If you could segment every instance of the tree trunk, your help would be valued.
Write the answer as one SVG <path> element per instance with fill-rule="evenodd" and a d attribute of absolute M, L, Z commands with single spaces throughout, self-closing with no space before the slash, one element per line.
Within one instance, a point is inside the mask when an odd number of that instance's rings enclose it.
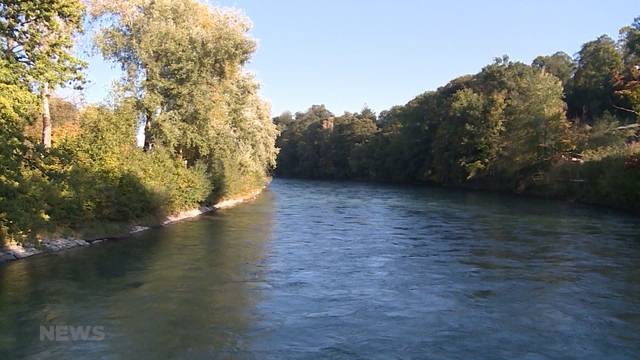
<path fill-rule="evenodd" d="M 43 122 L 42 135 L 42 142 L 45 148 L 51 148 L 52 141 L 52 137 L 51 133 L 52 131 L 52 127 L 49 106 L 50 91 L 47 83 L 43 83 L 41 91 L 42 109 L 42 118 Z"/>
<path fill-rule="evenodd" d="M 150 150 L 152 147 L 152 141 L 150 132 L 151 126 L 151 112 L 147 111 L 145 124 L 144 131 L 144 142 L 143 149 L 145 152 Z"/>
<path fill-rule="evenodd" d="M 7 59 L 15 60 L 15 55 L 13 50 L 15 45 L 15 44 L 14 40 L 10 39 L 7 39 L 7 52 L 6 50 Z"/>

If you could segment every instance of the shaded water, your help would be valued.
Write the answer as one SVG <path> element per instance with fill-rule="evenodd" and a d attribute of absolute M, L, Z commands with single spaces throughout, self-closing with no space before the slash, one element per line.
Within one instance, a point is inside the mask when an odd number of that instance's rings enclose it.
<path fill-rule="evenodd" d="M 201 358 L 352 358 L 373 359 L 405 358 L 636 359 L 640 356 L 640 225 L 635 217 L 565 203 L 437 189 L 275 179 L 270 188 L 254 202 L 115 242 L 0 265 L 0 358 L 104 358 L 108 359 Z M 105 336 L 103 341 L 40 341 L 40 325 L 103 326 Z"/>

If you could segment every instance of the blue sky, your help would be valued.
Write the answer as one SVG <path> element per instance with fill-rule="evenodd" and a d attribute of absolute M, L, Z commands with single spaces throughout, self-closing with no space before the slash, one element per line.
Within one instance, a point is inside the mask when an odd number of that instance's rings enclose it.
<path fill-rule="evenodd" d="M 255 74 L 262 85 L 262 95 L 271 102 L 274 116 L 285 110 L 297 111 L 306 109 L 312 104 L 324 104 L 335 113 L 358 111 L 366 104 L 377 112 L 408 101 L 421 92 L 435 89 L 460 75 L 477 72 L 495 57 L 507 54 L 514 60 L 530 63 L 536 56 L 561 50 L 573 55 L 583 43 L 606 33 L 616 39 L 620 27 L 630 24 L 635 16 L 640 16 L 640 3 L 633 1 L 558 0 L 516 1 L 447 1 L 305 0 L 295 1 L 235 0 L 225 1 L 210 0 L 208 4 L 241 8 L 254 24 L 252 34 L 258 41 L 259 47 L 247 69 Z M 118 68 L 102 61 L 99 55 L 81 55 L 91 63 L 87 74 L 90 82 L 84 93 L 87 102 L 102 102 L 108 93 L 111 82 L 119 77 Z M 90 47 L 86 44 L 78 50 L 83 52 Z"/>

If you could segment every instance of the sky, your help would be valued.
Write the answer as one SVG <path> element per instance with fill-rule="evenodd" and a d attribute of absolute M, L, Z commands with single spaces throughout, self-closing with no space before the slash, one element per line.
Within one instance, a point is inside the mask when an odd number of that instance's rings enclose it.
<path fill-rule="evenodd" d="M 436 89 L 455 77 L 477 72 L 495 58 L 506 54 L 513 60 L 529 63 L 538 55 L 547 55 L 562 50 L 573 56 L 584 43 L 605 33 L 617 40 L 619 28 L 632 23 L 634 17 L 640 16 L 640 3 L 636 0 L 580 0 L 494 1 L 342 0 L 208 0 L 210 5 L 240 8 L 254 24 L 251 34 L 258 42 L 258 48 L 247 68 L 261 82 L 261 95 L 271 103 L 274 116 L 284 111 L 304 111 L 313 104 L 324 104 L 337 115 L 345 111 L 360 111 L 365 105 L 377 112 L 405 103 L 424 91 Z M 85 42 L 77 50 L 79 55 L 90 63 L 87 73 L 88 82 L 83 95 L 85 102 L 100 102 L 106 99 L 112 82 L 120 77 L 118 66 L 106 62 L 97 54 L 86 54 L 91 46 Z M 61 90 L 61 96 L 76 97 L 68 90 Z"/>

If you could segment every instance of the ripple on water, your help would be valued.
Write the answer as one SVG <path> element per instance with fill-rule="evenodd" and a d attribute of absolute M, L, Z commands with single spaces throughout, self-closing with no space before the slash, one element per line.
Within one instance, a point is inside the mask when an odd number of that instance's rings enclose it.
<path fill-rule="evenodd" d="M 0 358 L 228 358 L 310 358 L 379 359 L 402 358 L 636 359 L 640 351 L 640 225 L 636 218 L 592 208 L 492 194 L 454 192 L 441 189 L 275 179 L 268 190 L 254 202 L 185 223 L 147 232 L 127 240 L 47 257 L 32 258 L 0 267 Z M 38 341 L 39 324 L 102 324 L 107 334 L 105 341 L 88 343 Z"/>

